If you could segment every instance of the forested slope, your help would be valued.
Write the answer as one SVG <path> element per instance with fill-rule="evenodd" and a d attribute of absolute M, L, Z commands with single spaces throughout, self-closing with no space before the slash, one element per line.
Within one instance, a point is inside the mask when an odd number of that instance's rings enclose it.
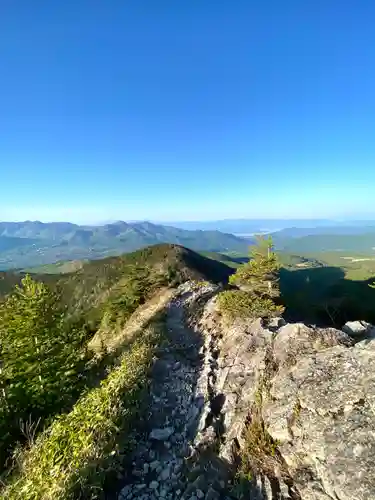
<path fill-rule="evenodd" d="M 115 336 L 123 327 L 134 311 L 162 290 L 172 288 L 189 279 L 225 282 L 231 270 L 223 264 L 206 258 L 192 251 L 176 245 L 157 245 L 131 254 L 90 262 L 73 273 L 62 275 L 44 275 L 46 281 L 14 275 L 6 276 L 6 291 L 9 292 L 10 286 L 22 280 L 12 292 L 5 296 L 0 304 L 0 333 L 2 370 L 0 376 L 0 386 L 3 399 L 0 412 L 0 435 L 1 467 L 5 473 L 12 468 L 12 453 L 18 443 L 24 444 L 31 441 L 59 415 L 73 407 L 77 398 L 99 382 L 106 372 L 122 362 L 103 346 L 100 353 L 91 351 L 87 346 L 95 334 L 104 324 L 108 334 Z M 137 352 L 142 352 L 139 376 L 141 380 L 148 365 L 153 347 L 159 334 L 151 332 L 149 337 L 131 338 L 129 356 L 138 356 Z M 117 374 L 121 380 L 124 375 L 121 371 Z"/>

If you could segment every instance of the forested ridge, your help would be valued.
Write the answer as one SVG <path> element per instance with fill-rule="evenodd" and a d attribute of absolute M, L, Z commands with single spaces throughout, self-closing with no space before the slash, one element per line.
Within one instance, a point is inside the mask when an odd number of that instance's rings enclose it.
<path fill-rule="evenodd" d="M 209 279 L 215 281 L 226 281 L 230 271 L 224 264 L 208 259 L 182 247 L 170 245 L 160 245 L 141 250 L 132 254 L 89 262 L 76 272 L 58 276 L 48 276 L 44 282 L 27 274 L 19 278 L 20 282 L 5 296 L 0 304 L 0 353 L 1 361 L 0 384 L 1 391 L 0 426 L 0 466 L 5 479 L 9 471 L 17 470 L 17 456 L 19 447 L 32 445 L 37 435 L 50 426 L 58 416 L 70 411 L 79 397 L 91 397 L 90 389 L 96 386 L 109 370 L 117 366 L 119 370 L 112 375 L 121 379 L 127 371 L 117 356 L 107 352 L 106 346 L 101 346 L 100 352 L 93 352 L 88 348 L 90 340 L 103 325 L 114 334 L 121 330 L 127 320 L 135 310 L 163 288 L 174 287 L 189 279 Z M 126 363 L 132 363 L 133 356 L 141 356 L 142 361 L 137 369 L 140 381 L 148 365 L 155 340 L 158 335 L 154 330 L 149 334 L 133 339 L 134 345 L 129 352 Z M 63 425 L 64 419 L 57 420 Z"/>

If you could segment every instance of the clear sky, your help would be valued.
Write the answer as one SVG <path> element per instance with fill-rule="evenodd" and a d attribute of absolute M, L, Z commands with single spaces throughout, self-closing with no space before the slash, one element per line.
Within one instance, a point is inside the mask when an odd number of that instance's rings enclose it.
<path fill-rule="evenodd" d="M 187 220 L 244 217 L 331 217 L 375 215 L 375 2 L 370 0 L 184 0 L 2 0 L 0 10 L 0 220 L 36 219 L 93 222 L 117 219 Z"/>

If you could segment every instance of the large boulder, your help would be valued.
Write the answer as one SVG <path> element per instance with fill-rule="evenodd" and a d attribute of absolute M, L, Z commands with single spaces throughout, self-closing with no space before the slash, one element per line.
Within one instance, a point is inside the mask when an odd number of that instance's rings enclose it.
<path fill-rule="evenodd" d="M 279 329 L 275 337 L 273 348 L 274 359 L 276 360 L 279 366 L 291 366 L 297 362 L 301 357 L 308 357 L 321 350 L 339 345 L 350 346 L 354 343 L 352 339 L 342 331 L 332 328 L 321 328 L 309 327 L 302 323 L 287 324 Z"/>
<path fill-rule="evenodd" d="M 275 354 L 282 363 L 272 380 L 269 397 L 263 408 L 263 416 L 268 432 L 278 444 L 278 449 L 303 500 L 327 499 L 348 500 L 367 500 L 375 497 L 375 396 L 375 340 L 361 342 L 351 347 L 345 334 L 337 333 L 336 339 L 333 331 L 300 328 L 301 339 L 295 338 L 295 326 L 288 325 L 289 335 L 282 328 L 275 342 Z M 288 358 L 288 352 L 292 353 L 293 364 L 283 362 Z M 310 334 L 312 341 L 309 348 L 305 341 Z"/>
<path fill-rule="evenodd" d="M 350 336 L 356 339 L 360 338 L 375 338 L 375 327 L 369 323 L 362 321 L 352 321 L 347 323 L 342 327 L 343 331 Z"/>
<path fill-rule="evenodd" d="M 311 356 L 302 357 L 291 367 L 282 368 L 273 379 L 269 400 L 262 410 L 269 434 L 279 443 L 279 450 L 300 493 L 302 499 L 311 500 L 319 498 L 346 500 L 366 500 L 375 497 L 375 370 L 375 341 L 360 343 L 350 348 L 340 345 L 322 350 Z"/>
<path fill-rule="evenodd" d="M 209 370 L 206 398 L 212 411 L 212 401 L 219 396 L 223 403 L 216 415 L 218 421 L 223 422 L 220 455 L 225 461 L 235 463 L 245 446 L 244 431 L 255 416 L 260 419 L 276 450 L 264 460 L 264 469 L 255 467 L 250 497 L 264 500 L 278 498 L 282 500 L 375 500 L 375 339 L 369 333 L 375 330 L 371 325 L 361 323 L 361 332 L 355 335 L 359 328 L 352 324 L 346 326 L 343 331 L 332 328 L 318 328 L 302 324 L 287 324 L 277 319 L 267 324 L 261 320 L 229 324 L 221 322 L 213 298 L 203 312 L 198 326 L 206 338 L 206 357 Z"/>

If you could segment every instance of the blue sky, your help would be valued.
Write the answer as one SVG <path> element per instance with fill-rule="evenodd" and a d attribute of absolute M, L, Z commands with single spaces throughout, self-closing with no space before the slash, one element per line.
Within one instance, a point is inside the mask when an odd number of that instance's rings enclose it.
<path fill-rule="evenodd" d="M 374 216 L 375 168 L 375 3 L 369 0 L 317 0 L 308 3 L 297 0 L 204 0 L 179 1 L 171 0 L 87 0 L 55 2 L 48 0 L 5 0 L 0 6 L 0 178 L 2 182 L 0 220 L 38 219 L 95 222 L 116 219 L 186 220 L 243 217 L 319 217 Z"/>

